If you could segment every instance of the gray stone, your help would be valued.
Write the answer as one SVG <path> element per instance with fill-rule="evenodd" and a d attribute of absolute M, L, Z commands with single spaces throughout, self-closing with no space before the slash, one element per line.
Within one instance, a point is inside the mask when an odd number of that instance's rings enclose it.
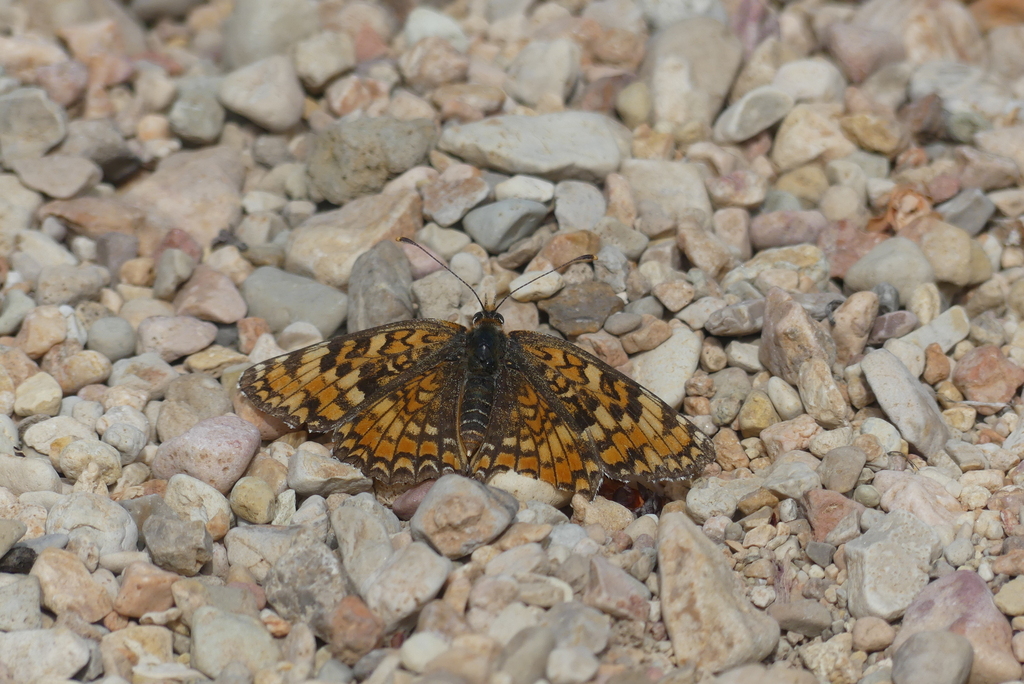
<path fill-rule="evenodd" d="M 95 545 L 101 555 L 125 551 L 135 551 L 139 532 L 137 525 L 125 509 L 108 498 L 88 492 L 74 492 L 64 497 L 51 507 L 46 520 L 46 534 L 67 534 L 71 545 Z"/>
<path fill-rule="evenodd" d="M 330 516 L 331 527 L 337 540 L 345 572 L 358 592 L 363 593 L 375 576 L 394 554 L 386 523 L 368 511 L 358 507 L 342 505 L 336 509 Z"/>
<path fill-rule="evenodd" d="M 295 544 L 277 560 L 263 583 L 268 601 L 281 617 L 292 622 L 301 622 L 311 626 L 316 634 L 327 641 L 328 635 L 322 628 L 341 599 L 347 595 L 349 580 L 336 554 L 323 543 L 300 543 Z"/>
<path fill-rule="evenodd" d="M 823 487 L 830 490 L 842 493 L 847 493 L 855 488 L 866 461 L 866 453 L 856 446 L 844 446 L 833 449 L 826 453 L 817 471 Z"/>
<path fill-rule="evenodd" d="M 195 144 L 210 144 L 217 141 L 223 129 L 226 113 L 217 96 L 221 78 L 197 76 L 180 80 L 178 87 L 178 95 L 168 114 L 168 119 L 173 133 L 185 141 Z"/>
<path fill-rule="evenodd" d="M 936 281 L 932 266 L 918 245 L 906 238 L 894 237 L 881 242 L 849 268 L 844 279 L 845 286 L 852 291 L 870 290 L 882 282 L 887 282 L 896 287 L 899 292 L 901 301 L 908 302 L 915 289 L 922 284 Z"/>
<path fill-rule="evenodd" d="M 929 323 L 900 338 L 904 342 L 915 344 L 923 349 L 933 343 L 939 344 L 943 352 L 947 353 L 958 342 L 966 338 L 970 333 L 970 320 L 966 311 L 962 306 L 952 306 Z"/>
<path fill-rule="evenodd" d="M 649 617 L 651 592 L 645 585 L 622 569 L 612 564 L 600 555 L 591 558 L 588 582 L 582 598 L 585 604 L 597 608 L 614 617 L 625 620 L 646 621 Z"/>
<path fill-rule="evenodd" d="M 311 190 L 326 200 L 339 205 L 358 197 L 380 191 L 389 179 L 423 162 L 434 143 L 436 135 L 433 122 L 426 119 L 404 121 L 384 116 L 340 121 L 320 131 L 313 142 L 308 162 L 308 173 Z"/>
<path fill-rule="evenodd" d="M 273 666 L 280 657 L 279 646 L 260 620 L 251 616 L 226 612 L 214 607 L 206 605 L 198 608 L 192 616 L 191 627 L 191 666 L 212 678 L 217 678 L 228 664 L 234 661 L 240 662 L 252 671 Z"/>
<path fill-rule="evenodd" d="M 519 631 L 503 649 L 496 662 L 496 669 L 500 672 L 507 674 L 513 684 L 533 684 L 544 676 L 550 654 L 555 647 L 556 637 L 549 627 L 529 627 Z"/>
<path fill-rule="evenodd" d="M 164 569 L 189 577 L 198 573 L 202 566 L 213 558 L 213 540 L 202 520 L 183 521 L 177 517 L 156 514 L 148 516 L 142 526 L 142 533 L 146 540 L 146 546 L 154 564 Z"/>
<path fill-rule="evenodd" d="M 535 116 L 515 115 L 492 117 L 484 121 L 446 127 L 438 143 L 439 149 L 455 155 L 474 165 L 511 174 L 531 174 L 554 180 L 571 179 L 602 181 L 607 174 L 617 170 L 622 160 L 629 156 L 631 136 L 628 129 L 603 114 L 588 112 L 569 111 Z"/>
<path fill-rule="evenodd" d="M 720 114 L 714 125 L 714 136 L 717 141 L 725 143 L 738 143 L 748 139 L 765 130 L 782 119 L 793 106 L 794 100 L 789 94 L 772 86 L 761 86 L 751 90 Z"/>
<path fill-rule="evenodd" d="M 960 634 L 945 630 L 920 631 L 909 638 L 897 649 L 892 658 L 892 684 L 966 684 L 970 675 L 974 659 L 974 650 L 969 640 Z"/>
<path fill-rule="evenodd" d="M 233 12 L 224 26 L 224 42 L 223 51 L 226 64 L 231 68 L 237 68 L 266 57 L 286 53 L 291 46 L 316 32 L 320 26 L 317 3 L 312 0 L 240 0 L 235 2 Z"/>
<path fill-rule="evenodd" d="M 11 547 L 23 537 L 27 530 L 26 524 L 20 520 L 10 519 L 0 519 L 0 559 L 9 551 Z"/>
<path fill-rule="evenodd" d="M 606 209 L 606 202 L 600 191 L 592 184 L 579 181 L 562 181 L 556 185 L 554 198 L 555 202 L 555 215 L 560 230 L 570 231 L 577 230 L 592 230 L 600 219 L 604 216 Z"/>
<path fill-rule="evenodd" d="M 104 179 L 111 182 L 118 182 L 138 169 L 140 161 L 126 141 L 118 128 L 114 118 L 101 119 L 79 119 L 69 122 L 67 126 L 67 135 L 57 150 L 62 154 L 86 157 L 100 166 L 103 171 Z"/>
<path fill-rule="evenodd" d="M 39 158 L 63 139 L 66 133 L 66 115 L 62 107 L 48 98 L 44 90 L 37 88 L 19 88 L 0 96 L 0 152 L 4 166 L 10 168 L 14 160 L 22 158 Z"/>
<path fill-rule="evenodd" d="M 93 265 L 83 265 L 78 267 L 58 266 L 46 266 L 40 272 L 36 292 L 37 303 L 43 305 L 75 304 L 82 300 L 95 298 L 103 287 L 110 283 L 110 277 L 106 268 Z"/>
<path fill-rule="evenodd" d="M 889 513 L 881 523 L 872 527 L 861 536 L 846 544 L 846 559 L 849 576 L 847 587 L 849 592 L 848 604 L 850 612 L 854 617 L 877 616 L 889 621 L 901 616 L 917 594 L 929 581 L 928 570 L 942 551 L 940 540 L 934 529 L 909 512 L 902 510 L 896 510 Z"/>
<path fill-rule="evenodd" d="M 38 629 L 42 626 L 42 617 L 41 606 L 42 600 L 40 584 L 37 577 L 31 576 L 7 575 L 0 575 L 0 632 L 14 632 Z"/>
<path fill-rule="evenodd" d="M 12 335 L 16 333 L 25 317 L 36 305 L 35 301 L 21 290 L 15 289 L 10 289 L 5 296 L 0 314 L 0 335 Z"/>
<path fill-rule="evenodd" d="M 463 219 L 464 230 L 479 244 L 493 254 L 503 252 L 515 242 L 532 234 L 544 219 L 549 211 L 545 205 L 529 200 L 510 198 L 479 207 L 469 212 Z"/>
<path fill-rule="evenodd" d="M 172 300 L 177 292 L 178 288 L 190 278 L 196 266 L 195 260 L 188 254 L 180 249 L 168 248 L 161 253 L 156 265 L 153 287 L 153 293 L 155 297 L 168 301 Z"/>
<path fill-rule="evenodd" d="M 304 104 L 304 94 L 291 59 L 284 55 L 274 55 L 249 64 L 230 73 L 221 82 L 218 92 L 219 101 L 228 109 L 247 118 L 254 123 L 272 132 L 285 131 L 301 121 Z"/>
<path fill-rule="evenodd" d="M 954 197 L 935 208 L 946 222 L 961 228 L 973 236 L 981 232 L 987 222 L 995 212 L 996 208 L 995 204 L 979 188 L 970 188 L 963 190 Z"/>
<path fill-rule="evenodd" d="M 798 599 L 784 603 L 776 602 L 768 608 L 768 615 L 775 619 L 783 631 L 794 632 L 813 638 L 821 635 L 824 630 L 832 626 L 832 613 L 817 600 L 809 599 Z"/>
<path fill-rule="evenodd" d="M 860 364 L 866 379 L 877 399 L 879 405 L 900 431 L 902 436 L 929 459 L 942 450 L 949 437 L 948 429 L 935 399 L 897 357 L 887 350 L 880 349 L 871 352 L 863 358 Z"/>
<path fill-rule="evenodd" d="M 118 316 L 107 316 L 97 320 L 89 327 L 86 348 L 101 353 L 111 361 L 115 362 L 130 356 L 134 354 L 136 345 L 135 331 L 128 321 Z"/>
<path fill-rule="evenodd" d="M 266 319 L 273 332 L 278 332 L 296 321 L 305 321 L 314 324 L 324 337 L 332 335 L 344 320 L 348 310 L 348 297 L 338 290 L 308 278 L 286 272 L 271 266 L 264 266 L 255 270 L 242 284 L 241 293 L 247 304 L 249 316 L 258 316 Z"/>
<path fill-rule="evenodd" d="M 555 635 L 557 648 L 568 648 L 581 647 L 595 655 L 602 652 L 607 647 L 611 632 L 612 618 L 598 610 L 575 600 L 556 604 L 541 617 L 540 625 L 549 627 Z"/>
<path fill-rule="evenodd" d="M 394 241 L 382 241 L 363 254 L 355 261 L 350 278 L 347 330 L 351 333 L 389 323 L 413 318 L 414 308 L 411 295 L 412 275 L 410 264 L 402 249 Z"/>
<path fill-rule="evenodd" d="M 535 107 L 549 102 L 564 103 L 576 85 L 580 72 L 581 49 L 577 43 L 567 38 L 556 38 L 552 40 L 535 39 L 530 41 L 518 53 L 507 69 L 508 78 L 504 87 L 510 95 L 528 106 Z"/>
<path fill-rule="evenodd" d="M 366 586 L 363 596 L 368 607 L 383 620 L 388 630 L 394 629 L 402 620 L 417 612 L 441 590 L 451 569 L 451 561 L 433 552 L 428 545 L 421 542 L 412 542 L 395 553 Z"/>
<path fill-rule="evenodd" d="M 66 627 L 61 626 L 48 629 L 31 629 L 0 634 L 0 661 L 4 666 L 5 679 L 15 684 L 29 684 L 33 682 L 56 679 L 67 680 L 71 678 L 89 662 L 90 656 L 88 640 L 76 634 Z"/>

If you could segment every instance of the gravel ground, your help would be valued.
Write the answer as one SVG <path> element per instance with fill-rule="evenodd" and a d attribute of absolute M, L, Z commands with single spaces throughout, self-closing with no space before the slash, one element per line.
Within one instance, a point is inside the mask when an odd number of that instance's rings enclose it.
<path fill-rule="evenodd" d="M 0 683 L 131 682 L 446 684 L 996 684 L 1021 681 L 1024 658 L 1024 200 L 1024 1 L 869 0 L 860 4 L 731 0 L 456 0 L 444 6 L 354 0 L 0 0 Z M 589 500 L 511 473 L 484 484 L 452 474 L 407 491 L 384 488 L 331 457 L 328 439 L 288 429 L 254 409 L 236 387 L 248 365 L 335 335 L 418 316 L 469 322 L 478 301 L 424 253 L 393 240 L 414 237 L 485 297 L 501 296 L 539 272 L 587 252 L 600 258 L 523 287 L 502 308 L 509 329 L 537 329 L 571 339 L 656 392 L 714 439 L 718 459 L 693 483 L 670 483 L 652 514 L 626 489 Z"/>

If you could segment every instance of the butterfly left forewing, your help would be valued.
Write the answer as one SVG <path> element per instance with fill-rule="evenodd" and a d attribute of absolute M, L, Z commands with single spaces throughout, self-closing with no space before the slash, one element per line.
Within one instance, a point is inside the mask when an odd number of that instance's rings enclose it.
<path fill-rule="evenodd" d="M 714 449 L 710 439 L 694 425 L 650 391 L 595 357 L 568 342 L 534 332 L 512 331 L 509 336 L 522 359 L 519 364 L 539 383 L 547 387 L 573 419 L 576 428 L 594 444 L 594 456 L 603 475 L 619 481 L 639 480 L 652 482 L 696 477 L 714 458 Z"/>
<path fill-rule="evenodd" d="M 334 429 L 362 404 L 388 385 L 440 355 L 455 336 L 465 331 L 463 326 L 436 320 L 419 320 L 394 323 L 335 338 L 255 364 L 244 372 L 239 381 L 239 389 L 259 409 L 282 420 L 293 428 L 304 425 L 312 432 L 326 432 Z"/>

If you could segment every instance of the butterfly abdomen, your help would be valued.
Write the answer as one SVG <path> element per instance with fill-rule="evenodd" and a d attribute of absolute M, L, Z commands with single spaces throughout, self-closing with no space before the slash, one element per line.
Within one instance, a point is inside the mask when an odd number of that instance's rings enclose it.
<path fill-rule="evenodd" d="M 489 426 L 494 399 L 496 376 L 504 356 L 506 339 L 497 320 L 485 319 L 475 324 L 467 336 L 466 373 L 461 402 L 458 413 L 460 439 L 467 455 L 474 454 L 482 442 Z"/>
<path fill-rule="evenodd" d="M 464 390 L 459 419 L 459 426 L 460 438 L 467 455 L 473 455 L 482 442 L 488 426 L 494 401 L 495 377 L 490 374 L 469 374 L 467 378 Z"/>

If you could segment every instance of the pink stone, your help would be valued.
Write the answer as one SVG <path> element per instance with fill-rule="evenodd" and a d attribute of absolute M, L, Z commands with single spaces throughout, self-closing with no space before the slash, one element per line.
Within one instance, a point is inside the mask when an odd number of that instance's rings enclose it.
<path fill-rule="evenodd" d="M 113 605 L 115 611 L 124 616 L 138 618 L 149 612 L 160 612 L 170 608 L 175 604 L 171 592 L 171 584 L 182 578 L 177 573 L 165 571 L 150 563 L 144 562 L 133 562 L 125 568 L 121 581 L 121 586 Z"/>
<path fill-rule="evenodd" d="M 842 493 L 821 489 L 807 491 L 806 495 L 808 520 L 811 524 L 815 540 L 820 542 L 825 540 L 829 533 L 845 518 L 852 513 L 864 512 L 865 506 L 846 497 Z"/>
<path fill-rule="evenodd" d="M 975 655 L 970 680 L 974 684 L 996 684 L 1021 678 L 1021 665 L 1013 655 L 1011 644 L 1012 631 L 1008 620 L 996 607 L 991 591 L 977 573 L 969 570 L 959 570 L 928 585 L 914 599 L 904 615 L 901 628 L 893 645 L 894 652 L 912 635 L 922 631 L 945 630 L 964 636 L 971 642 Z"/>
<path fill-rule="evenodd" d="M 901 337 L 913 331 L 919 323 L 917 316 L 909 311 L 901 310 L 880 315 L 875 320 L 867 341 L 868 345 L 880 345 L 889 339 Z"/>
<path fill-rule="evenodd" d="M 1007 404 L 1024 381 L 1024 370 L 1007 359 L 998 347 L 993 345 L 986 345 L 969 351 L 957 364 L 952 379 L 955 386 L 971 401 Z M 996 413 L 1001 407 L 977 406 L 978 414 L 989 415 Z"/>
<path fill-rule="evenodd" d="M 755 251 L 770 248 L 807 243 L 815 243 L 829 222 L 819 211 L 804 211 L 782 210 L 759 215 L 752 220 L 749 230 L 750 240 Z"/>
<path fill-rule="evenodd" d="M 195 270 L 192 276 L 179 291 L 173 302 L 176 312 L 180 316 L 193 316 L 200 319 L 221 323 L 234 323 L 246 316 L 247 307 L 246 303 L 229 277 L 205 265 L 200 265 Z"/>
<path fill-rule="evenodd" d="M 804 414 L 792 420 L 775 423 L 762 430 L 759 437 L 764 442 L 769 459 L 773 461 L 780 455 L 788 451 L 808 449 L 812 438 L 823 430 L 810 415 Z"/>
<path fill-rule="evenodd" d="M 152 464 L 153 476 L 162 479 L 168 479 L 175 474 L 184 473 L 211 485 L 226 494 L 245 471 L 260 445 L 260 434 L 258 429 L 238 416 L 226 415 L 201 421 L 184 433 L 160 445 Z"/>
<path fill-rule="evenodd" d="M 817 245 L 824 253 L 829 261 L 830 269 L 830 275 L 835 278 L 844 278 L 849 268 L 881 242 L 889 237 L 882 233 L 871 233 L 863 231 L 850 221 L 845 220 L 829 224 L 817 236 Z"/>

